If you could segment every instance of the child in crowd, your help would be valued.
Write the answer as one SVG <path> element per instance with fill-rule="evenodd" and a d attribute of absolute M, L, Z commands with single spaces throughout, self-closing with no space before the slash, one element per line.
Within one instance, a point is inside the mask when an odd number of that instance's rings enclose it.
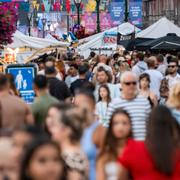
<path fill-rule="evenodd" d="M 99 89 L 99 99 L 97 104 L 96 105 L 96 114 L 98 117 L 99 122 L 103 123 L 103 119 L 105 118 L 108 105 L 110 103 L 111 99 L 110 95 L 110 91 L 107 85 L 103 84 L 105 85 L 101 85 Z"/>

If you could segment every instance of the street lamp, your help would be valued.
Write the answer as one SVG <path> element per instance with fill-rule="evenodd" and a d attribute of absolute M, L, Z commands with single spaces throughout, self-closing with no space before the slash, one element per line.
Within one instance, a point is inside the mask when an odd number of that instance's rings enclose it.
<path fill-rule="evenodd" d="M 81 1 L 83 0 L 74 0 L 77 10 L 78 19 L 77 20 L 77 24 L 80 25 L 80 11 Z"/>
<path fill-rule="evenodd" d="M 124 16 L 125 14 L 124 18 L 125 17 L 124 21 L 127 22 L 128 22 L 129 13 L 128 10 L 128 0 L 125 0 L 125 9 Z"/>
<path fill-rule="evenodd" d="M 45 28 L 47 18 L 46 20 L 46 18 L 42 18 L 43 30 L 43 38 L 45 38 Z"/>
<path fill-rule="evenodd" d="M 30 37 L 31 34 L 31 25 L 32 13 L 30 11 L 27 15 L 28 23 L 28 33 Z"/>
<path fill-rule="evenodd" d="M 99 33 L 101 31 L 100 28 L 100 8 L 99 10 L 100 4 L 100 0 L 96 0 L 96 6 L 97 20 L 97 32 Z"/>

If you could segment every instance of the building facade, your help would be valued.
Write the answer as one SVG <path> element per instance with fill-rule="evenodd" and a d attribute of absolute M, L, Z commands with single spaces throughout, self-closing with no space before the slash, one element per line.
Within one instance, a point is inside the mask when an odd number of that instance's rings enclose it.
<path fill-rule="evenodd" d="M 176 24 L 180 26 L 180 0 L 143 0 L 143 19 L 144 27 L 146 27 L 151 24 L 155 22 L 162 17 L 165 16 L 170 20 Z"/>

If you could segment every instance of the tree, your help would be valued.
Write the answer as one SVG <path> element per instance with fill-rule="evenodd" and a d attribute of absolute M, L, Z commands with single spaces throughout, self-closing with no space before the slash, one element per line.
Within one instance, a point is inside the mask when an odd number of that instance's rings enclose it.
<path fill-rule="evenodd" d="M 12 43 L 12 36 L 13 34 L 16 30 L 17 14 L 17 10 L 13 3 L 0 3 L 0 46 L 7 45 L 7 44 Z"/>

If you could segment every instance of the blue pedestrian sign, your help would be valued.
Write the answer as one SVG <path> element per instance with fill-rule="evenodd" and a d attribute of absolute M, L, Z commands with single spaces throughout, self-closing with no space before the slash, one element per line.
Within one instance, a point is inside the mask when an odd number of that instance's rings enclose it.
<path fill-rule="evenodd" d="M 9 73 L 13 75 L 14 76 L 15 84 L 17 89 L 20 93 L 20 95 L 26 103 L 31 104 L 34 100 L 35 94 L 33 88 L 33 79 L 35 78 L 37 70 L 35 65 L 31 64 L 32 65 L 11 65 L 7 66 L 6 71 L 6 73 Z"/>

